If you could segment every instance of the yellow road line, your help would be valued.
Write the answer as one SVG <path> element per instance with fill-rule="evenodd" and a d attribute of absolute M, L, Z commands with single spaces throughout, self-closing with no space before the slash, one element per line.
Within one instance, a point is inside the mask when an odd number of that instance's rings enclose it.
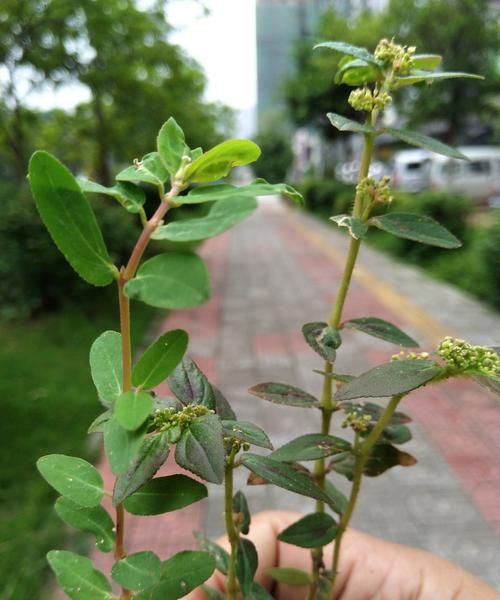
<path fill-rule="evenodd" d="M 437 345 L 446 335 L 456 335 L 441 323 L 435 319 L 405 296 L 396 291 L 393 287 L 374 276 L 364 267 L 358 264 L 355 269 L 353 277 L 385 306 L 418 331 L 431 345 Z M 299 234 L 332 260 L 342 269 L 345 262 L 345 256 L 336 251 L 333 245 L 321 235 L 310 230 L 296 219 L 292 217 L 289 221 Z"/>

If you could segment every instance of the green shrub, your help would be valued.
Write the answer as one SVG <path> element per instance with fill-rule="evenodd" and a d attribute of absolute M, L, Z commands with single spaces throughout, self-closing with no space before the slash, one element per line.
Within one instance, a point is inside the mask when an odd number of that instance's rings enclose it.
<path fill-rule="evenodd" d="M 334 215 L 348 212 L 352 205 L 354 197 L 354 186 L 345 184 L 334 180 L 325 180 L 311 177 L 303 180 L 297 187 L 304 197 L 306 206 L 308 210 L 323 217 L 329 217 Z"/>
<path fill-rule="evenodd" d="M 26 187 L 19 190 L 14 185 L 7 182 L 0 182 L 0 204 L 2 211 L 2 218 L 0 222 L 0 246 L 2 250 L 0 257 L 0 318 L 26 318 L 39 311 L 57 309 L 62 301 L 71 300 L 83 301 L 92 299 L 94 290 L 85 285 L 74 273 L 52 242 L 38 215 L 30 194 Z M 91 199 L 113 259 L 124 257 L 130 239 L 136 238 L 139 226 L 117 205 L 111 204 L 108 200 L 96 197 Z"/>
<path fill-rule="evenodd" d="M 267 130 L 258 134 L 255 140 L 260 147 L 262 152 L 261 157 L 253 166 L 253 170 L 256 176 L 267 180 L 271 182 L 281 181 L 285 179 L 293 161 L 293 153 L 290 141 L 290 134 L 279 130 L 275 131 Z"/>

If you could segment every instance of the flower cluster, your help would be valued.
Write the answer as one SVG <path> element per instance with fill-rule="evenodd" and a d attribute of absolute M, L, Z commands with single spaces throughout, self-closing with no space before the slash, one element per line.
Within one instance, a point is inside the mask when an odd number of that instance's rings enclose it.
<path fill-rule="evenodd" d="M 371 177 L 367 177 L 361 180 L 356 187 L 356 192 L 360 194 L 364 198 L 368 198 L 371 204 L 390 204 L 393 199 L 389 185 L 391 177 L 385 176 L 378 181 Z"/>
<path fill-rule="evenodd" d="M 406 352 L 402 351 L 397 354 L 391 355 L 391 361 L 406 360 L 426 360 L 430 356 L 428 352 Z"/>
<path fill-rule="evenodd" d="M 341 426 L 344 428 L 350 427 L 356 432 L 361 433 L 365 433 L 369 429 L 372 419 L 371 415 L 367 414 L 363 414 L 355 410 L 348 413 L 345 418 Z"/>
<path fill-rule="evenodd" d="M 407 73 L 413 66 L 413 58 L 416 48 L 412 46 L 408 47 L 397 44 L 392 40 L 382 39 L 377 46 L 374 53 L 376 59 L 383 63 L 386 66 L 392 66 L 395 72 L 401 74 Z"/>
<path fill-rule="evenodd" d="M 353 90 L 350 94 L 348 100 L 349 104 L 356 110 L 370 112 L 376 108 L 377 109 L 382 110 L 384 107 L 392 102 L 392 97 L 386 92 L 380 92 L 376 88 L 373 92 L 369 87 L 364 87 Z"/>
<path fill-rule="evenodd" d="M 214 413 L 214 411 L 209 409 L 205 406 L 200 404 L 190 404 L 177 411 L 173 408 L 159 409 L 155 411 L 153 418 L 153 429 L 158 432 L 168 432 L 169 441 L 175 443 L 179 439 L 184 429 L 190 425 L 196 418 Z"/>
<path fill-rule="evenodd" d="M 494 349 L 484 346 L 473 345 L 463 340 L 450 337 L 446 337 L 440 344 L 437 351 L 451 369 L 457 372 L 463 373 L 469 371 L 481 373 L 489 377 L 500 378 L 500 357 Z"/>

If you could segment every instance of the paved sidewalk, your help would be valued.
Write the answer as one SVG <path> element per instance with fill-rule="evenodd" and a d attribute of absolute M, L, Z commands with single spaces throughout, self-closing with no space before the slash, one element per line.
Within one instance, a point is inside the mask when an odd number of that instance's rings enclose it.
<path fill-rule="evenodd" d="M 311 371 L 323 365 L 304 341 L 300 332 L 303 322 L 327 319 L 342 265 L 346 238 L 335 229 L 281 205 L 265 203 L 252 218 L 204 246 L 202 252 L 211 270 L 214 294 L 209 303 L 198 309 L 173 313 L 161 326 L 162 331 L 181 326 L 190 332 L 189 352 L 230 400 L 240 419 L 255 422 L 267 431 L 276 447 L 298 435 L 317 430 L 318 415 L 306 410 L 272 405 L 250 396 L 246 391 L 250 385 L 269 380 L 287 382 L 319 395 L 322 379 Z M 378 479 L 365 479 L 354 526 L 385 538 L 425 548 L 458 563 L 500 589 L 500 403 L 481 388 L 462 380 L 415 393 L 403 402 L 403 410 L 414 416 L 414 440 L 404 447 L 418 458 L 418 465 L 409 469 L 397 467 Z M 390 320 L 421 342 L 423 349 L 432 349 L 446 333 L 466 337 L 477 343 L 492 344 L 500 340 L 500 317 L 448 286 L 430 280 L 415 268 L 400 265 L 370 249 L 363 248 L 344 316 L 376 316 Z M 176 549 L 178 543 L 193 546 L 189 531 L 203 525 L 210 536 L 222 533 L 222 488 L 210 485 L 211 499 L 162 518 L 143 518 L 140 527 L 130 518 L 128 549 L 135 551 L 154 544 L 164 557 Z M 346 334 L 337 366 L 340 372 L 360 372 L 387 359 L 396 350 L 391 345 L 356 332 Z M 306 499 L 270 486 L 244 487 L 253 511 L 273 507 L 310 511 L 313 504 Z M 237 471 L 237 485 L 245 486 L 245 472 Z M 341 476 L 335 484 L 347 489 Z"/>

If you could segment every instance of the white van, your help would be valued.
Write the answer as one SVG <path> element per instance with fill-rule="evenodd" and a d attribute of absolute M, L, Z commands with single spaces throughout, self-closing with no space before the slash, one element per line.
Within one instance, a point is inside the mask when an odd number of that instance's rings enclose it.
<path fill-rule="evenodd" d="M 410 192 L 418 192 L 429 187 L 430 164 L 433 154 L 425 150 L 417 149 L 399 151 L 395 153 L 391 161 L 391 177 L 393 186 L 400 190 Z"/>
<path fill-rule="evenodd" d="M 439 155 L 433 155 L 430 171 L 430 186 L 433 190 L 457 192 L 478 201 L 485 201 L 490 203 L 500 195 L 500 147 L 488 146 L 472 146 L 468 147 L 459 147 L 458 150 L 468 157 L 469 161 L 452 159 Z"/>

